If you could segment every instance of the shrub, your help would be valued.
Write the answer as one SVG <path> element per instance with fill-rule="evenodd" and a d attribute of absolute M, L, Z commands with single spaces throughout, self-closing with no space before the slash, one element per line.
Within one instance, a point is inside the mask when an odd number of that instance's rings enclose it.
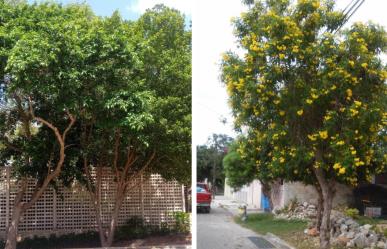
<path fill-rule="evenodd" d="M 175 231 L 177 232 L 184 233 L 188 233 L 190 230 L 190 215 L 191 214 L 180 211 L 179 212 L 175 212 L 173 213 L 175 220 Z"/>
<path fill-rule="evenodd" d="M 117 230 L 115 234 L 115 239 L 117 240 L 130 239 L 136 239 L 143 238 L 147 235 L 148 235 L 152 233 L 152 229 L 148 227 L 145 226 L 143 221 L 141 217 L 134 216 L 127 220 L 124 225 L 121 226 L 117 228 Z"/>
<path fill-rule="evenodd" d="M 355 208 L 346 208 L 344 212 L 346 216 L 348 216 L 354 219 L 357 219 L 359 216 L 359 210 Z"/>

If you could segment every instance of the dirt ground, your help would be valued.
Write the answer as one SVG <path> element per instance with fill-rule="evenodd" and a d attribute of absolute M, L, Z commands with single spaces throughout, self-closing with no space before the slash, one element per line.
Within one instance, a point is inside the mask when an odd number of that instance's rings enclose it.
<path fill-rule="evenodd" d="M 114 243 L 114 246 L 126 246 L 130 247 L 147 246 L 158 246 L 179 245 L 191 245 L 192 239 L 192 238 L 191 234 L 187 235 L 188 234 L 179 234 L 175 235 L 153 236 L 143 239 L 130 240 L 124 241 L 120 241 L 116 243 Z"/>

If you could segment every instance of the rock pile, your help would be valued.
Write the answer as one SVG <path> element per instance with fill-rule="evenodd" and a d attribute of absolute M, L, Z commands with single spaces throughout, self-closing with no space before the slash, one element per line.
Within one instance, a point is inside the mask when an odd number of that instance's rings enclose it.
<path fill-rule="evenodd" d="M 344 246 L 349 248 L 378 249 L 387 249 L 387 238 L 373 231 L 372 226 L 368 224 L 361 226 L 353 219 L 344 215 L 344 214 L 338 211 L 332 210 L 331 217 L 331 232 L 332 244 Z M 273 212 L 278 219 L 296 219 L 309 220 L 308 229 L 305 230 L 305 233 L 311 236 L 318 236 L 318 232 L 315 226 L 315 220 L 317 213 L 316 206 L 305 202 L 301 204 L 293 203 L 282 209 L 274 209 Z"/>
<path fill-rule="evenodd" d="M 291 204 L 286 207 L 282 209 L 274 209 L 273 212 L 278 219 L 295 219 L 308 220 L 316 218 L 317 212 L 316 206 L 305 202 L 301 204 L 295 203 L 297 204 Z"/>
<path fill-rule="evenodd" d="M 340 212 L 335 212 L 331 220 L 332 223 L 331 228 L 331 233 L 333 241 L 332 240 L 333 244 L 339 244 L 351 248 L 374 248 L 387 249 L 387 239 L 381 235 L 376 233 L 372 230 L 372 226 L 368 224 L 361 226 L 354 220 L 339 213 Z"/>

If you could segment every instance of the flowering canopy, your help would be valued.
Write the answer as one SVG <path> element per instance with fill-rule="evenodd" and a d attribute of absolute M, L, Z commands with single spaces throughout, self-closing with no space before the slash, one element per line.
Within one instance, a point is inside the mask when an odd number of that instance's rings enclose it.
<path fill-rule="evenodd" d="M 342 24 L 343 16 L 341 12 L 334 11 L 334 2 L 327 0 L 300 0 L 295 4 L 291 4 L 289 0 L 269 0 L 264 2 L 258 1 L 249 6 L 249 10 L 233 21 L 239 44 L 244 50 L 244 56 L 229 52 L 224 54 L 222 64 L 222 79 L 226 86 L 237 129 L 245 129 L 247 138 L 238 151 L 243 156 L 253 156 L 258 170 L 269 169 L 270 177 L 304 178 L 312 173 L 312 167 L 323 169 L 327 178 L 334 179 L 342 183 L 355 185 L 362 180 L 370 180 L 371 174 L 381 172 L 386 164 L 386 146 L 380 146 L 386 142 L 387 113 L 386 108 L 386 66 L 378 56 L 386 49 L 387 39 L 384 29 L 376 24 L 355 23 L 349 29 L 335 33 L 336 29 Z M 321 154 L 321 158 L 317 158 L 316 154 Z"/>

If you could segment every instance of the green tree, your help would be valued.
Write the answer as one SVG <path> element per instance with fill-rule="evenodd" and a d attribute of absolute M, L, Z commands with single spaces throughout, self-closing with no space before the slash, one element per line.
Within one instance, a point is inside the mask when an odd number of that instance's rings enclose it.
<path fill-rule="evenodd" d="M 0 24 L 0 49 L 1 73 L 12 78 L 6 85 L 7 106 L 1 109 L 0 137 L 1 141 L 0 159 L 3 164 L 10 164 L 20 184 L 19 192 L 16 199 L 11 225 L 8 230 L 6 248 L 15 248 L 18 222 L 25 211 L 33 205 L 47 188 L 60 180 L 66 184 L 76 178 L 87 186 L 94 206 L 102 245 L 110 245 L 114 237 L 118 216 L 126 191 L 135 185 L 134 179 L 144 172 L 160 172 L 166 179 L 176 179 L 187 184 L 190 180 L 191 73 L 191 32 L 184 29 L 184 19 L 177 11 L 161 6 L 147 12 L 136 22 L 123 21 L 117 13 L 108 18 L 95 17 L 86 5 L 70 5 L 64 6 L 52 3 L 31 5 L 23 4 L 9 5 L 1 3 L 2 18 Z M 98 206 L 98 181 L 102 181 L 101 167 L 111 167 L 115 174 L 116 194 L 109 227 L 105 228 L 101 221 L 101 211 Z M 36 179 L 37 185 L 31 198 L 23 203 L 28 178 Z M 95 169 L 97 173 L 96 180 L 92 176 L 91 169 Z"/>
<path fill-rule="evenodd" d="M 303 0 L 293 4 L 286 0 L 248 2 L 249 10 L 234 21 L 236 35 L 240 44 L 245 50 L 245 55 L 241 57 L 230 52 L 224 55 L 222 67 L 223 73 L 222 78 L 227 87 L 235 119 L 236 127 L 246 127 L 249 131 L 249 138 L 255 146 L 257 153 L 269 149 L 266 161 L 257 160 L 256 165 L 284 175 L 306 174 L 314 176 L 323 194 L 323 217 L 320 229 L 320 248 L 330 248 L 330 215 L 335 184 L 340 183 L 355 185 L 364 180 L 369 180 L 373 173 L 380 173 L 386 163 L 386 156 L 377 145 L 381 139 L 386 139 L 380 134 L 385 132 L 386 118 L 386 67 L 379 57 L 386 47 L 386 34 L 383 28 L 375 24 L 356 23 L 344 31 L 334 32 L 343 22 L 343 13 L 334 11 L 334 1 Z M 304 164 L 296 163 L 305 160 Z"/>
<path fill-rule="evenodd" d="M 223 158 L 226 154 L 229 146 L 233 139 L 227 135 L 223 134 L 211 134 L 213 136 L 208 138 L 207 144 L 197 146 L 197 181 L 203 181 L 207 178 L 210 183 L 218 189 L 224 189 L 224 180 L 225 176 L 222 162 Z"/>
<path fill-rule="evenodd" d="M 79 53 L 79 47 L 78 35 L 86 30 L 88 23 L 94 16 L 86 6 L 78 5 L 63 7 L 55 4 L 28 5 L 23 3 L 10 5 L 2 2 L 0 8 L 2 15 L 0 30 L 1 50 L 0 54 L 1 62 L 1 75 L 10 79 L 6 81 L 6 94 L 8 101 L 6 107 L 1 109 L 1 130 L 0 137 L 3 148 L 0 152 L 2 164 L 12 164 L 14 175 L 19 182 L 18 192 L 15 198 L 11 221 L 7 232 L 6 249 L 15 248 L 17 231 L 20 219 L 26 211 L 33 206 L 47 188 L 55 182 L 63 169 L 68 146 L 66 138 L 76 122 L 76 117 L 78 106 L 77 95 L 82 77 L 81 73 L 83 61 L 81 56 L 69 56 Z M 31 195 L 26 197 L 26 190 L 28 178 L 35 178 L 36 186 Z"/>
<path fill-rule="evenodd" d="M 110 246 L 113 241 L 120 210 L 128 190 L 134 187 L 141 175 L 149 172 L 159 173 L 166 179 L 175 179 L 188 185 L 190 181 L 190 143 L 191 139 L 190 126 L 191 121 L 190 58 L 190 32 L 184 29 L 184 17 L 177 11 L 161 5 L 149 10 L 134 23 L 123 22 L 117 14 L 106 20 L 105 25 L 95 25 L 93 42 L 102 39 L 92 54 L 99 56 L 109 55 L 109 59 L 101 65 L 102 58 L 97 60 L 102 71 L 99 78 L 85 89 L 84 96 L 89 96 L 92 103 L 85 108 L 79 123 L 82 150 L 79 163 L 83 171 L 96 214 L 99 233 L 102 246 Z M 115 175 L 115 200 L 107 229 L 102 222 L 102 213 L 100 209 L 101 198 L 99 186 L 104 179 L 101 173 L 102 167 L 111 167 Z M 91 171 L 93 167 L 97 172 L 94 182 Z M 107 39 L 112 45 L 106 49 Z M 134 56 L 130 54 L 128 48 L 132 49 Z M 132 62 L 127 60 L 133 58 Z"/>

